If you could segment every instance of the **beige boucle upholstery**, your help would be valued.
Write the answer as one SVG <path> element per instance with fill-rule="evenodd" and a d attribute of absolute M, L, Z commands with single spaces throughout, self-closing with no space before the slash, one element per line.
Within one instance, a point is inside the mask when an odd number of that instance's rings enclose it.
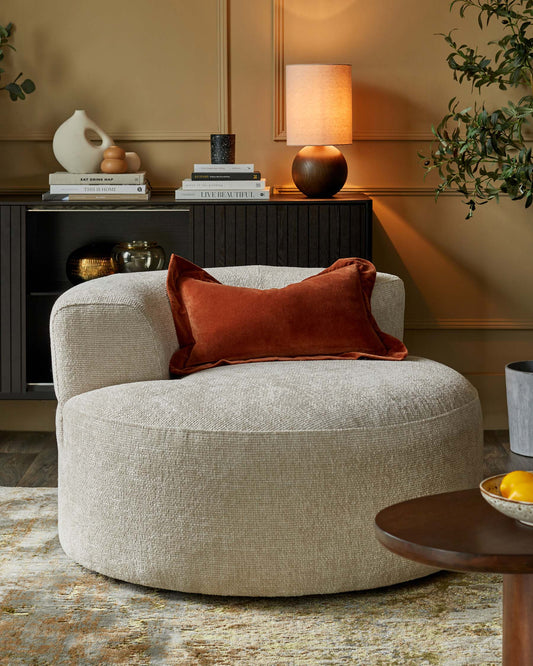
<path fill-rule="evenodd" d="M 259 363 L 212 368 L 175 381 L 168 378 L 168 361 L 177 343 L 164 286 L 165 272 L 111 276 L 73 288 L 57 301 L 51 321 L 54 374 L 58 394 L 59 472 L 59 529 L 62 546 L 73 559 L 92 570 L 134 583 L 189 592 L 226 595 L 281 596 L 337 592 L 392 584 L 427 574 L 431 569 L 388 553 L 375 541 L 372 518 L 386 505 L 415 496 L 470 487 L 479 481 L 481 466 L 481 419 L 476 391 L 460 374 L 438 363 L 413 356 L 402 362 L 350 360 Z M 263 288 L 280 287 L 315 273 L 320 269 L 273 267 L 237 267 L 208 270 L 224 283 Z M 373 313 L 384 331 L 402 337 L 403 285 L 397 277 L 379 274 L 372 300 Z"/>

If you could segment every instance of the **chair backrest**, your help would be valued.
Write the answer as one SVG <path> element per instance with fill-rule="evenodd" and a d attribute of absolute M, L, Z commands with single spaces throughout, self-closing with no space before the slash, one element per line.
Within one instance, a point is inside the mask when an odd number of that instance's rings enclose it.
<path fill-rule="evenodd" d="M 204 269 L 224 284 L 262 289 L 281 288 L 289 284 L 300 281 L 323 270 L 322 268 L 311 268 L 276 266 L 263 266 L 250 265 Z M 402 280 L 396 276 L 384 273 L 378 273 L 371 301 L 372 313 L 381 329 L 399 339 L 403 339 L 405 294 Z"/>
<path fill-rule="evenodd" d="M 84 283 L 70 289 L 57 299 L 52 312 L 50 326 L 54 380 L 58 399 L 57 430 L 60 440 L 62 405 L 75 395 L 106 386 L 130 382 L 169 379 L 169 361 L 176 348 L 176 334 L 165 286 L 167 272 L 163 270 L 143 273 L 117 274 Z M 280 288 L 320 272 L 321 268 L 307 268 L 260 266 L 241 266 L 206 269 L 215 277 L 226 284 L 256 288 Z M 382 330 L 400 339 L 403 334 L 404 291 L 402 281 L 395 276 L 378 273 L 371 303 L 373 315 Z"/>

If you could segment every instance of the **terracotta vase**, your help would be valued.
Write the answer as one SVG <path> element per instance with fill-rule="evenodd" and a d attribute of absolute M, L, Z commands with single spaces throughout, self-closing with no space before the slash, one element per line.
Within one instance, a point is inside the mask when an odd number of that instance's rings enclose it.
<path fill-rule="evenodd" d="M 88 117 L 84 110 L 76 110 L 73 115 L 64 122 L 57 130 L 53 139 L 53 151 L 56 158 L 66 171 L 73 173 L 98 173 L 104 150 L 113 145 L 114 141 Z M 89 129 L 95 132 L 102 140 L 101 145 L 95 145 L 89 141 L 86 134 Z"/>
<path fill-rule="evenodd" d="M 138 154 L 134 152 L 126 152 L 125 158 L 127 163 L 127 171 L 130 173 L 137 172 L 140 170 L 141 162 L 140 158 Z"/>

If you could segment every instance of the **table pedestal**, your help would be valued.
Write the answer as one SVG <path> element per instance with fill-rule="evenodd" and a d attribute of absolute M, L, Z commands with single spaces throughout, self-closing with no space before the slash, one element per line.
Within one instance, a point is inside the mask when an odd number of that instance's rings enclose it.
<path fill-rule="evenodd" d="M 504 574 L 503 593 L 503 666 L 524 666 L 528 664 L 533 664 L 533 574 Z"/>

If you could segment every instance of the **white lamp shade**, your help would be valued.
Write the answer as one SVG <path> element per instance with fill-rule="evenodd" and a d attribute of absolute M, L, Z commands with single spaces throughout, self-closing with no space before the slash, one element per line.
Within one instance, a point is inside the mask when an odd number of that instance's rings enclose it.
<path fill-rule="evenodd" d="M 286 125 L 288 145 L 327 145 L 352 143 L 352 84 L 351 65 L 296 64 L 286 66 Z"/>

